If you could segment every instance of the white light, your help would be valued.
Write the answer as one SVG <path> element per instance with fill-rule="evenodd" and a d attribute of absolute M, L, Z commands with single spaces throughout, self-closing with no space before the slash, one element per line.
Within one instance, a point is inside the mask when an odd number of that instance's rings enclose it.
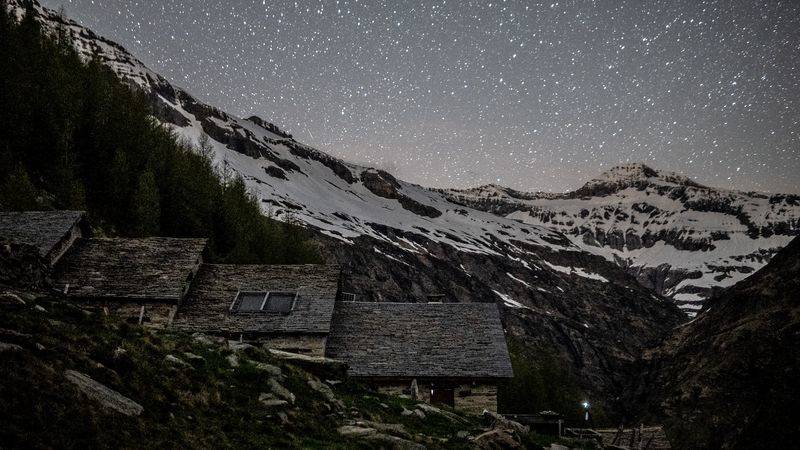
<path fill-rule="evenodd" d="M 588 401 L 584 401 L 580 404 L 585 408 L 583 409 L 589 409 L 590 405 Z"/>

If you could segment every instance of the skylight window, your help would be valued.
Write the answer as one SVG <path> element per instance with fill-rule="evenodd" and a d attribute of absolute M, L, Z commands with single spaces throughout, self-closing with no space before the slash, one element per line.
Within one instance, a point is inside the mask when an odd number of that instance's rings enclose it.
<path fill-rule="evenodd" d="M 237 295 L 231 307 L 231 312 L 262 312 L 285 313 L 291 312 L 294 306 L 297 296 L 297 292 L 244 292 L 240 291 Z"/>

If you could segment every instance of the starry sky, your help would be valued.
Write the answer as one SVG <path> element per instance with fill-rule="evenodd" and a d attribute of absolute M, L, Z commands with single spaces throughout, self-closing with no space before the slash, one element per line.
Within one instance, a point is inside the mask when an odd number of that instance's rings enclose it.
<path fill-rule="evenodd" d="M 524 190 L 562 191 L 574 189 L 614 164 L 641 161 L 657 169 L 677 171 L 709 185 L 746 190 L 800 193 L 800 1 L 631 0 L 534 2 L 518 1 L 323 1 L 319 2 L 216 0 L 42 0 L 43 5 L 58 9 L 99 33 L 122 44 L 149 67 L 206 102 L 243 118 L 255 113 L 294 134 L 297 139 L 343 159 L 388 170 L 408 181 L 435 187 L 469 187 L 492 182 Z"/>

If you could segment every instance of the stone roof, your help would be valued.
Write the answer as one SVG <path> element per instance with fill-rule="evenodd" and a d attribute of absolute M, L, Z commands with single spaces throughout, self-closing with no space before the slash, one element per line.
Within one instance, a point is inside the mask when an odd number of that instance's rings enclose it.
<path fill-rule="evenodd" d="M 333 326 L 327 342 L 326 356 L 343 361 L 349 365 L 351 375 L 369 377 L 426 377 L 503 378 L 512 376 L 512 369 L 498 309 L 494 303 L 392 303 L 338 302 L 334 313 Z"/>
<path fill-rule="evenodd" d="M 84 219 L 85 214 L 81 211 L 30 211 L 28 212 L 0 212 L 0 236 L 16 243 L 32 245 L 37 247 L 41 257 L 46 257 L 69 235 L 70 231 Z"/>
<path fill-rule="evenodd" d="M 337 294 L 340 268 L 334 265 L 222 265 L 204 264 L 198 274 L 189 293 L 179 309 L 173 325 L 177 329 L 223 334 L 236 334 L 329 333 L 332 315 Z M 278 313 L 261 311 L 251 312 L 231 312 L 230 308 L 239 291 L 246 292 L 297 292 L 297 299 L 290 313 Z"/>
<path fill-rule="evenodd" d="M 56 266 L 53 278 L 57 287 L 64 290 L 68 283 L 67 295 L 72 297 L 156 300 L 178 302 L 183 296 L 193 275 L 202 261 L 202 253 L 206 245 L 206 239 L 150 237 L 146 238 L 112 238 L 82 239 Z"/>

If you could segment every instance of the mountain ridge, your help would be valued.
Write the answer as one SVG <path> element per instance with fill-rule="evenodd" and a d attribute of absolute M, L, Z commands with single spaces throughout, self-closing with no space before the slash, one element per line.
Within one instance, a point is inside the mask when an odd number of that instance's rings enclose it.
<path fill-rule="evenodd" d="M 692 317 L 714 288 L 728 286 L 760 268 L 795 235 L 800 234 L 800 195 L 748 192 L 707 187 L 674 172 L 658 171 L 640 163 L 613 167 L 576 190 L 561 194 L 521 192 L 495 185 L 463 190 L 441 190 L 451 201 L 530 224 L 535 224 L 563 232 L 579 247 L 624 267 L 644 285 L 672 298 Z"/>

